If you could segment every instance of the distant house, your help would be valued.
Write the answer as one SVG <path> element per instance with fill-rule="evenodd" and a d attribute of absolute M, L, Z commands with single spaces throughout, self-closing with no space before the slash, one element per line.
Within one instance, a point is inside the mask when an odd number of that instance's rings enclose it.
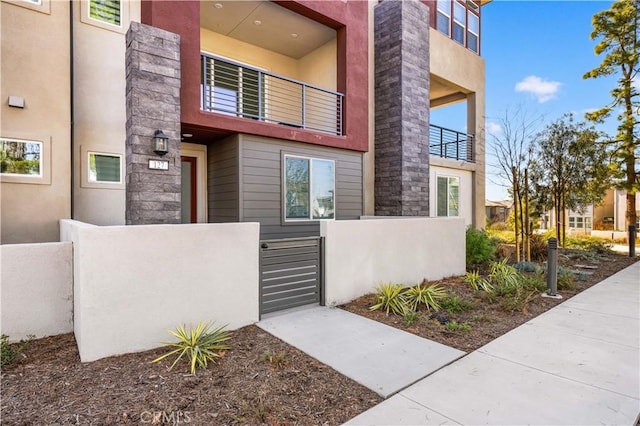
<path fill-rule="evenodd" d="M 508 200 L 496 201 L 486 200 L 485 207 L 486 217 L 489 224 L 501 222 L 506 222 L 509 215 L 513 206 L 513 200 Z"/>
<path fill-rule="evenodd" d="M 626 191 L 613 188 L 611 188 L 606 193 L 601 202 L 596 204 L 590 204 L 578 209 L 568 211 L 566 219 L 566 228 L 570 234 L 581 234 L 592 235 L 594 231 L 615 231 L 626 232 L 625 220 L 626 214 Z M 558 221 L 556 217 L 555 211 L 551 210 L 544 213 L 540 226 L 544 229 L 554 228 Z M 640 193 L 636 193 L 636 208 L 640 207 Z M 637 210 L 635 215 L 640 216 L 640 210 Z M 640 226 L 637 222 L 636 227 Z"/>

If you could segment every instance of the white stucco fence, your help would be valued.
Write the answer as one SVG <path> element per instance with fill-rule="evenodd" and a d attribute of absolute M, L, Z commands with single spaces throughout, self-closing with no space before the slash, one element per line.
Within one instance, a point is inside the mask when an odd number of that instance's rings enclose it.
<path fill-rule="evenodd" d="M 230 330 L 258 321 L 259 223 L 122 226 L 97 227 L 66 219 L 61 224 L 61 239 L 72 241 L 74 249 L 74 329 L 81 360 L 85 362 L 112 355 L 140 351 L 161 346 L 161 342 L 175 340 L 166 331 L 182 324 L 195 324 L 199 321 L 215 321 L 216 326 L 227 324 Z"/>
<path fill-rule="evenodd" d="M 407 286 L 417 284 L 424 279 L 433 280 L 465 273 L 465 224 L 463 218 L 403 218 L 401 219 L 365 219 L 358 221 L 327 221 L 321 223 L 321 234 L 325 239 L 325 301 L 327 305 L 342 304 L 373 291 L 375 286 L 387 282 L 401 283 Z"/>
<path fill-rule="evenodd" d="M 41 337 L 72 332 L 73 328 L 72 245 L 68 243 L 57 243 L 19 244 L 0 245 L 1 317 L 1 333 L 9 336 L 10 341 L 17 341 L 31 335 Z"/>

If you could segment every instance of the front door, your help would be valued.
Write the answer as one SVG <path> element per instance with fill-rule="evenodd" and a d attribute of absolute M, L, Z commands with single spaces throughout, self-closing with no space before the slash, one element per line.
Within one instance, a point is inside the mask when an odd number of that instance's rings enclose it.
<path fill-rule="evenodd" d="M 181 158 L 181 185 L 182 189 L 181 214 L 181 223 L 197 223 L 197 208 L 198 204 L 197 195 L 197 157 L 183 156 Z"/>

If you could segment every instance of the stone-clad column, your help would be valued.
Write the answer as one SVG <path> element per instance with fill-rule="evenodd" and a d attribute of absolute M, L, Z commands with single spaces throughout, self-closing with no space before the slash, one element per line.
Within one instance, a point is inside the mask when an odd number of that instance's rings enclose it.
<path fill-rule="evenodd" d="M 126 225 L 180 223 L 181 219 L 180 100 L 180 39 L 178 35 L 159 29 L 138 23 L 132 22 L 126 36 L 126 112 L 127 116 L 126 129 Z M 153 137 L 156 130 L 162 130 L 169 138 L 169 152 L 161 158 L 153 150 Z M 149 160 L 159 160 L 168 161 L 168 170 L 149 169 Z"/>
<path fill-rule="evenodd" d="M 374 14 L 375 68 L 375 197 L 376 215 L 411 216 L 429 216 L 429 9 L 419 0 L 386 0 L 376 6 Z"/>

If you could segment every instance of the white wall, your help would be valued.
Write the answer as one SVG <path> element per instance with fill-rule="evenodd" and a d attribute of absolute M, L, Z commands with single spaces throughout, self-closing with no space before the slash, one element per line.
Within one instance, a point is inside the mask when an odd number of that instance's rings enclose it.
<path fill-rule="evenodd" d="M 447 160 L 435 159 L 431 157 L 433 163 L 439 163 L 440 165 L 431 164 L 430 169 L 430 179 L 429 183 L 430 189 L 430 217 L 437 217 L 437 176 L 448 177 L 455 177 L 459 178 L 460 187 L 459 188 L 459 217 L 463 218 L 466 226 L 472 225 L 474 213 L 473 208 L 473 193 L 474 189 L 473 176 L 473 172 L 462 168 L 466 166 L 464 163 L 451 160 Z M 451 167 L 444 166 L 447 162 L 452 163 Z M 456 162 L 459 168 L 455 168 Z M 484 224 L 478 227 L 483 228 Z"/>
<path fill-rule="evenodd" d="M 403 218 L 401 219 L 378 219 L 354 221 L 321 221 L 321 234 L 325 239 L 325 301 L 327 305 L 346 303 L 365 294 L 373 292 L 375 287 L 383 283 L 401 283 L 406 286 L 418 284 L 422 279 L 435 280 L 450 276 L 465 274 L 465 227 L 464 220 L 460 218 Z"/>
<path fill-rule="evenodd" d="M 0 245 L 1 275 L 1 333 L 8 335 L 11 341 L 17 341 L 31 335 L 39 337 L 73 332 L 72 316 L 73 312 L 72 244 L 68 243 L 55 243 Z"/>
<path fill-rule="evenodd" d="M 61 221 L 61 236 L 74 242 L 74 304 L 75 308 L 74 329 L 82 362 L 90 361 L 111 355 L 140 351 L 161 346 L 163 341 L 173 340 L 167 331 L 181 324 L 195 324 L 199 321 L 214 321 L 218 325 L 228 324 L 230 330 L 256 322 L 258 318 L 258 259 L 259 223 L 246 223 L 94 227 L 74 221 Z"/>

